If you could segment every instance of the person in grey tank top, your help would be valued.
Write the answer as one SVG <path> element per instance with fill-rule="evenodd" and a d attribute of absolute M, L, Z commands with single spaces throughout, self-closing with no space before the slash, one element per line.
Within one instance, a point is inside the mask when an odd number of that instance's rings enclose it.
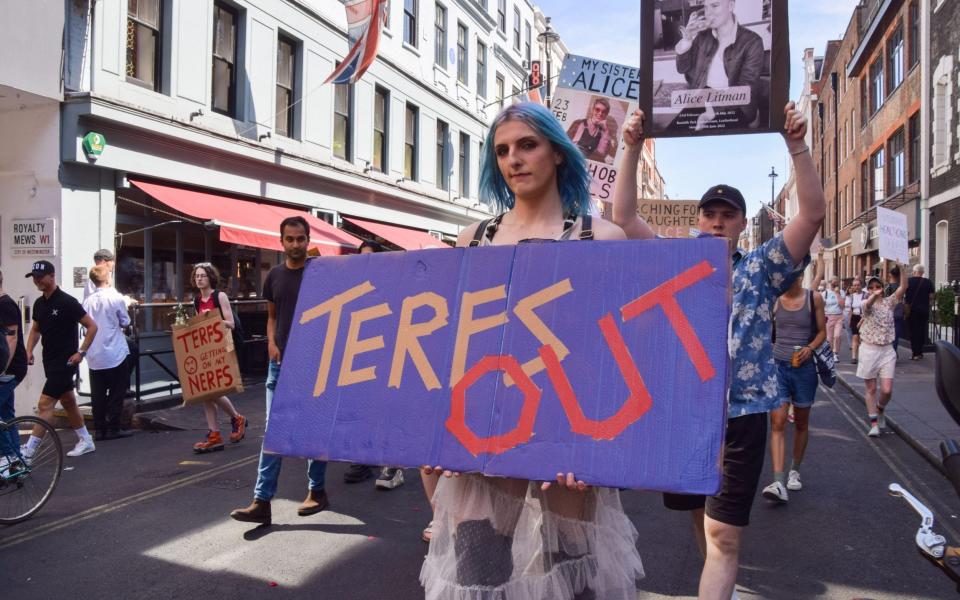
<path fill-rule="evenodd" d="M 812 350 L 826 339 L 825 303 L 821 295 L 802 288 L 802 278 L 798 278 L 787 292 L 781 296 L 774 309 L 774 358 L 777 364 L 778 386 L 783 405 L 771 412 L 771 427 L 770 448 L 775 480 L 761 492 L 765 498 L 780 503 L 788 502 L 788 492 L 802 489 L 799 470 L 807 447 L 809 419 L 818 384 L 818 375 Z M 786 432 L 788 409 L 792 403 L 794 416 L 793 454 L 789 474 L 785 477 Z"/>

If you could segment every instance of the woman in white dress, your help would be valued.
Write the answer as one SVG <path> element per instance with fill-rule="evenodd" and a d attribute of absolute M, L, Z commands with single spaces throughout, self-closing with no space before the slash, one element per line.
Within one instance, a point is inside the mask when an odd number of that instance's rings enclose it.
<path fill-rule="evenodd" d="M 434 466 L 424 470 L 444 472 L 433 498 L 435 513 L 429 550 L 420 577 L 428 600 L 635 600 L 637 580 L 644 576 L 636 544 L 637 532 L 621 508 L 618 489 L 588 487 L 571 473 L 558 473 L 556 484 L 470 474 L 458 475 Z M 521 103 L 506 108 L 494 119 L 483 149 L 480 184 L 481 197 L 492 202 L 501 212 L 496 218 L 470 226 L 461 233 L 457 246 L 508 245 L 531 241 L 576 240 L 620 240 L 626 237 L 617 225 L 590 217 L 589 175 L 583 157 L 548 110 L 539 104 Z"/>

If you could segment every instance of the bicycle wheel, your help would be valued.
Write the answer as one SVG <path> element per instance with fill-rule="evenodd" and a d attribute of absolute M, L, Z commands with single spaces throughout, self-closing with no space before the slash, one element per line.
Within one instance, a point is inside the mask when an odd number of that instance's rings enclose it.
<path fill-rule="evenodd" d="M 11 431 L 18 444 L 12 453 L 4 454 L 7 464 L 0 474 L 0 524 L 12 524 L 25 520 L 34 514 L 48 501 L 57 485 L 62 471 L 63 455 L 61 443 L 56 431 L 50 424 L 39 418 L 31 416 L 22 416 L 0 426 L 0 435 L 8 435 Z M 20 454 L 20 446 L 26 443 L 35 427 L 39 428 L 43 433 L 41 442 L 29 460 L 24 460 Z"/>

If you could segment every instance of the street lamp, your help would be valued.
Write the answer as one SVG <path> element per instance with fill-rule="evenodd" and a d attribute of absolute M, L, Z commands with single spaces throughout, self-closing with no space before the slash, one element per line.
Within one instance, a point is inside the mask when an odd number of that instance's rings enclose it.
<path fill-rule="evenodd" d="M 771 201 L 770 203 L 772 209 L 775 204 L 775 179 L 779 176 L 776 172 L 774 167 L 771 167 L 771 171 L 768 175 L 771 180 Z"/>
<path fill-rule="evenodd" d="M 546 56 L 546 103 L 549 108 L 551 104 L 551 46 L 560 39 L 560 35 L 551 29 L 551 17 L 545 17 L 546 24 L 545 29 L 542 33 L 538 34 L 537 39 L 544 44 Z"/>

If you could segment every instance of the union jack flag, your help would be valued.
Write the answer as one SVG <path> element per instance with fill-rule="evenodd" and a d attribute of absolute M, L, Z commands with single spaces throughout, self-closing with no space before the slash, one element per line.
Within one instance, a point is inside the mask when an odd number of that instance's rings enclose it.
<path fill-rule="evenodd" d="M 381 31 L 386 22 L 389 0 L 341 0 L 345 7 L 348 26 L 348 35 L 351 49 L 341 63 L 330 75 L 324 83 L 351 84 L 359 80 L 376 58 Z"/>

